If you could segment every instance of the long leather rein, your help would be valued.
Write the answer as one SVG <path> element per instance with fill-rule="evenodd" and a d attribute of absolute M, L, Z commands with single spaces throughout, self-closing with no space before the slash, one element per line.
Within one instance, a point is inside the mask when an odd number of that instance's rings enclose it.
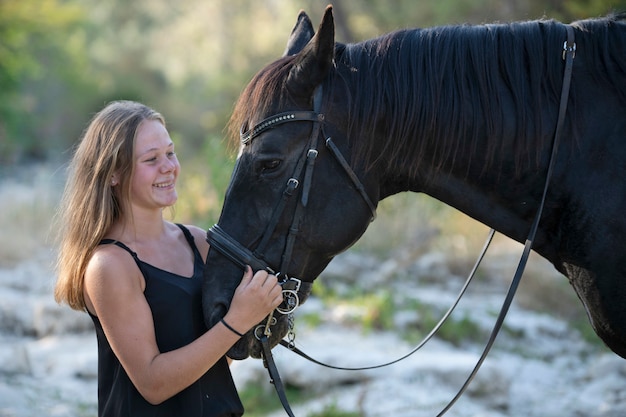
<path fill-rule="evenodd" d="M 293 175 L 288 181 L 281 200 L 277 204 L 257 248 L 253 251 L 245 247 L 231 237 L 216 224 L 207 231 L 207 239 L 213 248 L 239 266 L 251 265 L 254 270 L 263 269 L 281 276 L 284 293 L 291 296 L 294 291 L 310 291 L 311 282 L 303 282 L 286 274 L 299 225 L 307 204 L 314 164 L 317 153 L 317 140 L 323 129 L 324 115 L 320 113 L 322 96 L 321 85 L 315 92 L 313 111 L 298 111 L 281 113 L 265 119 L 249 130 L 241 132 L 241 142 L 245 146 L 257 136 L 269 129 L 284 123 L 295 121 L 308 121 L 313 123 L 310 139 L 305 153 L 299 160 Z M 489 338 L 481 355 L 472 371 L 458 392 L 436 417 L 441 417 L 453 406 L 466 390 L 489 353 L 502 326 L 520 282 L 530 254 L 542 214 L 555 162 L 560 137 L 566 114 L 576 47 L 573 28 L 566 24 L 567 38 L 563 45 L 562 56 L 565 64 L 558 116 L 542 197 L 531 227 L 517 268 Z M 283 213 L 286 203 L 300 185 L 302 179 L 303 183 L 300 201 L 296 208 L 281 260 L 280 272 L 276 272 L 264 259 L 263 251 Z M 475 273 L 488 247 L 494 233 L 492 229 L 481 254 L 455 302 L 435 327 L 417 347 L 407 354 L 398 359 L 379 365 L 356 368 L 344 368 L 326 364 L 316 360 L 283 340 L 279 343 L 308 360 L 320 365 L 336 369 L 353 370 L 371 369 L 393 364 L 411 355 L 421 348 L 434 334 L 448 317 L 457 304 Z M 264 335 L 257 335 L 262 344 L 264 361 L 283 407 L 289 416 L 293 417 L 279 373 L 274 361 L 268 339 L 271 320 L 271 314 Z M 331 138 L 326 138 L 326 146 L 350 178 L 353 184 L 371 211 L 373 220 L 376 215 L 376 207 L 367 194 L 363 185 L 333 142 Z"/>

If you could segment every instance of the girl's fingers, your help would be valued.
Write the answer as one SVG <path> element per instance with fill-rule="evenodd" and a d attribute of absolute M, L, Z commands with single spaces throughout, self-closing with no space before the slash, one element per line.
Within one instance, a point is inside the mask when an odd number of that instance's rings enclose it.
<path fill-rule="evenodd" d="M 247 265 L 242 278 L 240 285 L 246 286 L 249 284 L 253 277 L 253 275 L 251 267 L 248 265 Z"/>

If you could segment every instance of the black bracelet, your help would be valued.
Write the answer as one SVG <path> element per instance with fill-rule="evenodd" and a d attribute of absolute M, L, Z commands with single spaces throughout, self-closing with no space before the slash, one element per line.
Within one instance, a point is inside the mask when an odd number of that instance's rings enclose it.
<path fill-rule="evenodd" d="M 240 337 L 243 337 L 243 334 L 239 332 L 232 327 L 222 318 L 220 321 L 225 327 Z"/>

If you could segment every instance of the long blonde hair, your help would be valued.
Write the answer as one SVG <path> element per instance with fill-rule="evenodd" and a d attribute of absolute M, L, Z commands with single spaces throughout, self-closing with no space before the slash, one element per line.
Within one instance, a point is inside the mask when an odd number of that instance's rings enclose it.
<path fill-rule="evenodd" d="M 68 176 L 58 213 L 60 245 L 57 262 L 58 277 L 54 294 L 55 300 L 60 303 L 64 302 L 77 311 L 86 309 L 83 291 L 86 266 L 95 249 L 114 223 L 126 216 L 130 199 L 130 180 L 133 174 L 133 151 L 138 128 L 144 120 L 156 120 L 166 125 L 163 116 L 145 105 L 131 101 L 113 101 L 93 117 L 75 150 L 69 169 Z M 111 185 L 114 178 L 118 181 L 115 187 Z"/>

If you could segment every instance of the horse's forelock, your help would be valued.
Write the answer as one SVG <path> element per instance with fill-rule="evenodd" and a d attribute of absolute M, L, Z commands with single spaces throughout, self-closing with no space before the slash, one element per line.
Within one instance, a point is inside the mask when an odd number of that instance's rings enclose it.
<path fill-rule="evenodd" d="M 232 114 L 228 123 L 228 131 L 232 146 L 238 149 L 240 142 L 240 130 L 242 126 L 250 124 L 253 118 L 265 117 L 272 109 L 282 105 L 284 98 L 284 84 L 293 63 L 294 56 L 286 56 L 270 64 L 257 73 L 245 88 L 236 103 Z"/>

